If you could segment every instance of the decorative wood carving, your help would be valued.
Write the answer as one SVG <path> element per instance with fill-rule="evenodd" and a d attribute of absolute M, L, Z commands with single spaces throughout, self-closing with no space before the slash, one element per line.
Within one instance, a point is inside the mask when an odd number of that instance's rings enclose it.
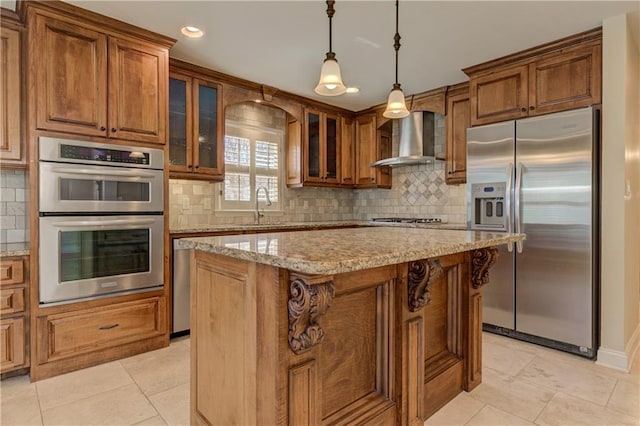
<path fill-rule="evenodd" d="M 410 312 L 415 312 L 427 305 L 430 301 L 430 297 L 429 290 L 434 281 L 442 274 L 442 267 L 439 259 L 426 259 L 428 260 L 416 261 L 409 263 L 408 284 L 408 303 Z"/>
<path fill-rule="evenodd" d="M 489 282 L 489 270 L 495 263 L 499 256 L 497 247 L 488 247 L 473 251 L 472 258 L 472 278 L 471 282 L 474 289 L 477 289 Z"/>
<path fill-rule="evenodd" d="M 273 98 L 273 96 L 277 93 L 279 89 L 269 86 L 265 85 L 261 85 L 262 96 L 264 101 L 271 102 L 272 102 Z"/>
<path fill-rule="evenodd" d="M 324 336 L 324 332 L 317 321 L 326 311 L 330 304 L 334 296 L 334 290 L 333 281 L 329 281 L 311 284 L 307 283 L 302 277 L 295 277 L 290 284 L 290 295 L 288 303 L 288 312 L 289 326 L 288 339 L 289 345 L 294 353 L 299 354 L 322 342 Z"/>

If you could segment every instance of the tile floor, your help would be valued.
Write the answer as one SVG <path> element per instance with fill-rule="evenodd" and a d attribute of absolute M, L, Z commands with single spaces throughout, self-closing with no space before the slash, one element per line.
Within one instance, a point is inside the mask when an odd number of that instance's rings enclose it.
<path fill-rule="evenodd" d="M 591 361 L 545 348 L 485 333 L 483 362 L 484 366 L 483 383 L 471 392 L 461 394 L 426 421 L 425 425 L 640 425 L 640 353 L 631 373 L 627 374 L 595 365 Z M 1 405 L 0 422 L 3 426 L 60 425 L 188 425 L 189 387 L 189 339 L 183 338 L 175 340 L 166 348 L 30 384 L 27 375 L 5 380 L 0 383 Z"/>

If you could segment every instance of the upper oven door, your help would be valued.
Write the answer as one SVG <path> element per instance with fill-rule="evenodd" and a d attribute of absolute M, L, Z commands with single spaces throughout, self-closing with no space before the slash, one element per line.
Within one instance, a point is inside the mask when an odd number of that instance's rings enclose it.
<path fill-rule="evenodd" d="M 143 169 L 58 163 L 40 161 L 40 186 L 39 209 L 41 213 L 69 212 L 118 212 L 122 213 L 141 212 L 162 212 L 164 207 L 163 198 L 163 170 Z"/>

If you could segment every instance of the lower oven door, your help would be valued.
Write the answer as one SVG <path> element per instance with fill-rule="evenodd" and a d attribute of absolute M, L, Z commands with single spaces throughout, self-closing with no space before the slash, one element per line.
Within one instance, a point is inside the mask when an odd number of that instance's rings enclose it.
<path fill-rule="evenodd" d="M 125 292 L 131 292 L 161 288 L 163 284 L 163 240 L 164 220 L 162 215 L 137 215 L 133 216 L 95 216 L 39 217 L 40 238 L 39 251 L 39 298 L 41 304 L 65 302 Z"/>

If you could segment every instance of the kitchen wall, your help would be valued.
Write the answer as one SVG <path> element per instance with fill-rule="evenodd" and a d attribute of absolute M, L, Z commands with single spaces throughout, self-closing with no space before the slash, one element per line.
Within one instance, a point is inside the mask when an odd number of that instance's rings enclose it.
<path fill-rule="evenodd" d="M 26 242 L 29 238 L 28 204 L 29 197 L 28 178 L 25 170 L 0 169 L 0 243 L 5 243 Z"/>
<path fill-rule="evenodd" d="M 640 37 L 633 38 L 629 19 L 640 19 L 638 12 L 629 16 L 621 15 L 603 20 L 603 91 L 602 124 L 602 164 L 601 297 L 601 346 L 598 352 L 598 363 L 623 370 L 629 369 L 636 353 L 640 348 L 640 267 L 638 263 L 640 252 L 640 156 Z"/>
<path fill-rule="evenodd" d="M 393 167 L 393 189 L 372 189 L 355 191 L 354 219 L 365 220 L 375 217 L 390 217 L 394 216 L 409 217 L 439 217 L 445 222 L 457 224 L 466 224 L 466 185 L 446 185 L 445 180 L 445 164 L 442 160 L 429 164 Z M 438 157 L 444 157 L 445 145 L 445 117 L 436 113 L 435 152 Z M 398 155 L 397 129 L 394 129 L 393 150 L 393 156 Z"/>

